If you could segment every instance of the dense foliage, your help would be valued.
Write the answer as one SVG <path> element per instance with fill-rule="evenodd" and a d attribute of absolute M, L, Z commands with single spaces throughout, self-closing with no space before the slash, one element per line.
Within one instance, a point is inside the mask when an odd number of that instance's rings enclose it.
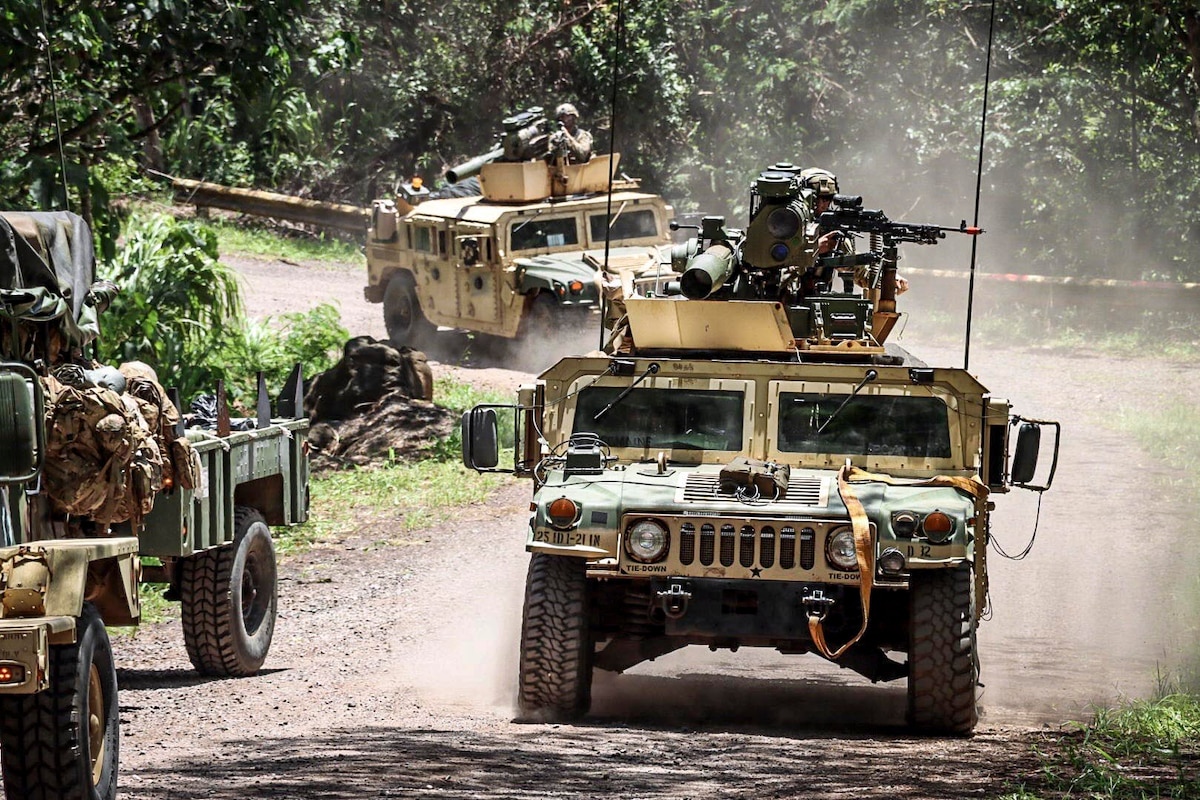
<path fill-rule="evenodd" d="M 295 0 L 134 0 L 10 0 L 0 12 L 0 199 L 22 207 L 59 205 L 49 63 L 57 65 L 57 99 L 74 203 L 103 210 L 110 193 L 131 191 L 137 161 L 191 177 L 361 203 L 390 192 L 395 181 L 418 173 L 433 181 L 444 167 L 491 146 L 503 115 L 527 105 L 575 101 L 603 148 L 613 142 L 627 168 L 682 209 L 741 215 L 750 176 L 776 160 L 830 166 L 841 175 L 843 187 L 898 217 L 951 223 L 972 214 L 991 5 L 977 0 L 639 0 L 449 0 L 350 0 L 321 4 Z M 986 245 L 1012 271 L 1199 280 L 1200 263 L 1188 253 L 1200 232 L 1200 11 L 1192 0 L 1013 0 L 997 4 L 981 219 L 993 234 Z M 614 53 L 619 50 L 616 119 L 610 118 Z M 52 60 L 38 47 L 44 1 Z"/>
<path fill-rule="evenodd" d="M 116 283 L 121 290 L 101 319 L 102 335 L 97 356 L 101 362 L 115 365 L 127 361 L 144 361 L 155 368 L 163 384 L 179 388 L 184 401 L 215 390 L 217 380 L 223 380 L 232 399 L 253 401 L 255 371 L 262 370 L 270 387 L 279 391 L 295 363 L 301 363 L 307 376 L 328 368 L 348 334 L 340 324 L 335 307 L 324 303 L 306 314 L 286 315 L 274 325 L 269 318 L 258 322 L 244 319 L 237 276 L 217 260 L 216 235 L 206 227 L 160 215 L 131 221 L 115 257 L 99 266 L 100 274 Z"/>

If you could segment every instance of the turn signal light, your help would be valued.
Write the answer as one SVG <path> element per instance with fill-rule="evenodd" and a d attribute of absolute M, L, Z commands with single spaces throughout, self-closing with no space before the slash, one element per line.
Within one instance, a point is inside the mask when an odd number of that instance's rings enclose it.
<path fill-rule="evenodd" d="M 577 504 L 572 500 L 566 497 L 560 497 L 550 503 L 546 510 L 552 526 L 559 529 L 564 529 L 572 527 L 579 517 L 579 509 Z"/>
<path fill-rule="evenodd" d="M 926 515 L 922 523 L 922 529 L 926 536 L 931 542 L 938 543 L 948 540 L 955 529 L 954 520 L 943 512 L 935 511 Z"/>
<path fill-rule="evenodd" d="M 584 287 L 583 282 L 576 280 L 570 282 L 569 287 L 571 294 L 578 294 L 582 292 Z"/>
<path fill-rule="evenodd" d="M 24 666 L 12 664 L 2 664 L 0 667 L 0 685 L 5 684 L 22 684 L 25 680 L 25 670 Z"/>

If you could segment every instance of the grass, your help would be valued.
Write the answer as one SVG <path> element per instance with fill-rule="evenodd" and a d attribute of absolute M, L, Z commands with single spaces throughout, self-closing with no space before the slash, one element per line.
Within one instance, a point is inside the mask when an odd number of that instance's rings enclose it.
<path fill-rule="evenodd" d="M 301 261 L 364 265 L 365 259 L 358 245 L 323 235 L 310 236 L 305 238 L 280 236 L 277 230 L 236 224 L 220 219 L 209 219 L 204 223 L 216 231 L 220 253 L 235 253 L 289 261 Z"/>
<path fill-rule="evenodd" d="M 456 430 L 450 436 L 430 443 L 427 457 L 415 462 L 392 461 L 380 467 L 352 469 L 314 476 L 311 481 L 312 504 L 309 521 L 299 526 L 275 529 L 277 551 L 284 555 L 303 551 L 322 541 L 355 531 L 364 516 L 401 515 L 400 532 L 424 528 L 449 518 L 456 507 L 484 501 L 510 478 L 503 474 L 477 474 L 462 465 L 460 433 Z M 479 388 L 453 378 L 445 377 L 435 380 L 434 397 L 437 404 L 456 412 L 461 412 L 479 403 L 505 403 L 513 401 L 507 394 Z"/>
<path fill-rule="evenodd" d="M 1099 709 L 1090 725 L 1077 725 L 1063 734 L 1045 737 L 1038 750 L 1043 762 L 1041 774 L 1035 779 L 1001 796 L 1005 800 L 1026 800 L 1067 797 L 1142 800 L 1146 798 L 1200 798 L 1200 698 L 1183 693 L 1167 693 L 1156 699 L 1132 702 L 1119 709 Z"/>
<path fill-rule="evenodd" d="M 978 312 L 974 317 L 972 327 L 972 347 L 1006 346 L 1050 347 L 1060 349 L 1088 349 L 1115 356 L 1145 356 L 1178 360 L 1194 359 L 1200 355 L 1200 340 L 1195 332 L 1200 328 L 1200 315 L 1181 312 L 1145 311 L 1116 320 L 1113 315 L 1097 316 L 1078 309 L 1056 308 L 1051 315 L 1045 308 L 1019 305 L 1012 305 L 996 310 Z M 965 333 L 965 323 L 961 317 L 939 309 L 918 307 L 906 310 L 912 315 L 913 335 L 933 341 L 958 341 Z"/>
<path fill-rule="evenodd" d="M 1145 450 L 1164 463 L 1173 466 L 1175 477 L 1172 481 L 1176 488 L 1186 492 L 1192 499 L 1192 508 L 1200 508 L 1200 404 L 1175 400 L 1166 405 L 1156 405 L 1122 408 L 1116 417 L 1120 428 L 1133 436 Z"/>

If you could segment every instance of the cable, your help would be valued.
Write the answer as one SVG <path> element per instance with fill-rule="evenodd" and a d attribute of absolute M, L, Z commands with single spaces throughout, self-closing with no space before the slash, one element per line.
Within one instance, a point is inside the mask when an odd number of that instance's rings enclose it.
<path fill-rule="evenodd" d="M 1031 551 L 1036 540 L 1040 519 L 1040 515 L 1043 493 L 1038 493 L 1038 501 L 1034 529 L 1029 541 L 1021 551 L 1015 555 L 1011 555 L 1005 551 L 996 538 L 994 534 L 989 531 L 989 539 L 997 553 L 1004 558 L 1013 561 L 1020 561 L 1025 559 Z"/>

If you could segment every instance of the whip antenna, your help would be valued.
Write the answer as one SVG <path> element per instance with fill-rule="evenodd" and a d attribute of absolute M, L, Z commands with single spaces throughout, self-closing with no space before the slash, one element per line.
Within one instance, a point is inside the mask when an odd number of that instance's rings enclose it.
<path fill-rule="evenodd" d="M 603 273 L 608 273 L 612 219 L 612 201 L 615 167 L 616 120 L 618 78 L 624 25 L 623 0 L 618 0 L 612 71 L 612 87 L 610 109 L 610 137 L 609 158 L 610 162 L 608 175 L 605 242 L 603 268 Z M 604 347 L 605 330 L 604 326 L 607 315 L 607 299 L 604 294 L 603 285 L 601 285 L 600 297 L 601 309 L 600 332 L 600 350 Z"/>
<path fill-rule="evenodd" d="M 39 5 L 43 31 L 43 39 L 45 46 L 51 93 L 52 102 L 62 178 L 64 209 L 70 212 L 67 171 L 57 99 L 56 81 L 52 56 L 51 52 L 47 18 L 44 0 L 40 0 Z"/>
<path fill-rule="evenodd" d="M 990 7 L 989 32 L 986 54 L 985 77 L 978 161 L 973 223 L 975 228 L 979 228 L 979 219 L 982 175 L 984 156 L 984 147 L 990 78 L 990 72 L 996 3 L 992 0 Z M 964 370 L 969 369 L 969 362 L 971 331 L 978 237 L 972 237 L 969 280 L 964 357 Z"/>

